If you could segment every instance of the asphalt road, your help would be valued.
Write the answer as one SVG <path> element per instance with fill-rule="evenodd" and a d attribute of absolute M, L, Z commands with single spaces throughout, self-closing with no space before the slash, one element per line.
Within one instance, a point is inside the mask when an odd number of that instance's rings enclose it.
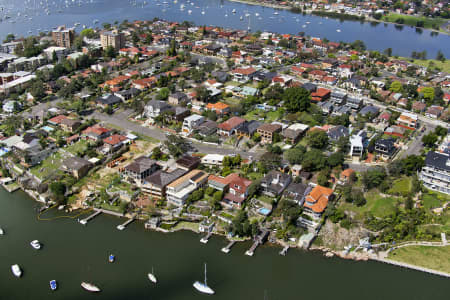
<path fill-rule="evenodd" d="M 86 118 L 90 119 L 93 118 L 101 121 L 102 122 L 112 124 L 119 127 L 125 131 L 134 132 L 138 133 L 138 134 L 156 139 L 162 142 L 167 139 L 166 133 L 157 128 L 153 127 L 148 127 L 129 121 L 128 117 L 130 113 L 129 109 L 124 111 L 118 112 L 112 115 L 108 115 L 103 113 L 95 112 Z M 193 143 L 193 144 L 199 153 L 228 155 L 239 154 L 241 157 L 246 158 L 252 157 L 252 159 L 258 158 L 262 153 L 250 152 L 246 152 L 232 148 L 229 146 L 222 145 L 218 146 L 199 143 Z"/>

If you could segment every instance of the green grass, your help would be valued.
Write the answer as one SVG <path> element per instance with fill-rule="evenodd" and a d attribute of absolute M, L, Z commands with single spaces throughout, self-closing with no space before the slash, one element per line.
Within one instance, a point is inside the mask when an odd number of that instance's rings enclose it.
<path fill-rule="evenodd" d="M 432 269 L 445 272 L 450 273 L 450 246 L 442 247 L 414 246 L 409 246 L 398 249 L 391 252 L 388 258 L 394 260 L 410 264 Z"/>
<path fill-rule="evenodd" d="M 275 111 L 271 111 L 266 114 L 265 122 L 272 122 L 278 120 L 283 117 L 283 113 L 284 114 L 282 110 L 279 109 Z"/>
<path fill-rule="evenodd" d="M 79 141 L 71 145 L 70 145 L 63 149 L 75 155 L 77 155 L 78 153 L 82 153 L 84 152 L 88 149 L 90 142 L 91 141 L 85 140 L 79 140 Z"/>
<path fill-rule="evenodd" d="M 424 192 L 421 197 L 423 206 L 427 209 L 432 209 L 437 208 L 442 206 L 445 202 L 450 201 L 450 196 L 441 193 L 428 191 L 429 192 Z"/>
<path fill-rule="evenodd" d="M 363 214 L 367 212 L 371 213 L 376 217 L 383 217 L 393 212 L 396 203 L 401 198 L 395 197 L 384 197 L 380 196 L 379 191 L 373 190 L 365 194 L 367 202 L 364 206 L 358 207 L 350 203 L 342 202 L 342 208 L 345 210 L 352 211 L 356 213 L 358 218 L 362 218 Z"/>
<path fill-rule="evenodd" d="M 390 13 L 389 14 L 383 17 L 382 20 L 384 21 L 396 23 L 396 21 L 401 17 L 404 21 L 403 25 L 416 26 L 418 21 L 422 21 L 424 25 L 423 24 L 423 28 L 433 29 L 433 26 L 437 26 L 440 31 L 440 26 L 444 24 L 446 22 L 444 19 L 440 18 L 431 18 L 415 16 L 404 15 L 400 14 Z"/>
<path fill-rule="evenodd" d="M 37 177 L 42 180 L 47 178 L 49 176 L 57 172 L 63 172 L 58 170 L 61 166 L 62 162 L 65 158 L 59 151 L 53 154 L 40 163 L 42 164 L 37 165 L 30 169 L 31 173 Z"/>
<path fill-rule="evenodd" d="M 128 203 L 121 201 L 117 206 L 115 205 L 111 205 L 108 203 L 103 203 L 99 206 L 101 206 L 101 208 L 112 211 L 120 213 L 125 213 Z"/>
<path fill-rule="evenodd" d="M 411 192 L 412 186 L 412 181 L 410 177 L 403 177 L 405 178 L 401 178 L 394 181 L 392 186 L 390 190 L 389 189 L 389 193 L 394 194 L 396 194 L 403 195 Z"/>
<path fill-rule="evenodd" d="M 271 205 L 273 204 L 274 198 L 264 195 L 262 195 L 257 198 L 260 201 L 268 204 Z"/>
<path fill-rule="evenodd" d="M 434 65 L 434 66 L 440 69 L 444 72 L 450 73 L 450 60 L 448 59 L 447 59 L 443 62 L 438 60 L 432 59 L 420 60 L 416 59 L 412 59 L 404 57 L 399 57 L 399 59 L 405 60 L 417 65 L 425 67 L 429 67 L 431 61 Z"/>
<path fill-rule="evenodd" d="M 142 135 L 136 132 L 131 132 L 132 134 L 136 136 L 140 139 L 144 141 L 145 141 L 155 144 L 157 144 L 161 141 L 155 138 L 144 135 Z"/>
<path fill-rule="evenodd" d="M 263 177 L 264 175 L 261 173 L 257 172 L 253 172 L 248 174 L 247 175 L 247 176 L 250 180 L 255 181 L 253 180 L 257 180 Z"/>

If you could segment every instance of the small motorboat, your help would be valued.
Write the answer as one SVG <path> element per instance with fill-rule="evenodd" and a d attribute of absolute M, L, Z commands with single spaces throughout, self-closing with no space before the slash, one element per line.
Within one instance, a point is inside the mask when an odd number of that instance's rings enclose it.
<path fill-rule="evenodd" d="M 115 260 L 115 256 L 112 254 L 110 254 L 108 259 L 110 263 L 113 263 Z"/>
<path fill-rule="evenodd" d="M 49 282 L 51 290 L 53 290 L 53 291 L 57 289 L 57 284 L 56 280 L 52 280 Z"/>
<path fill-rule="evenodd" d="M 99 292 L 102 290 L 96 286 L 90 283 L 84 282 L 82 282 L 81 285 L 82 288 L 88 291 L 93 292 Z"/>
<path fill-rule="evenodd" d="M 337 29 L 336 32 L 340 33 L 342 31 L 339 29 Z"/>
<path fill-rule="evenodd" d="M 34 249 L 39 250 L 41 247 L 41 245 L 39 241 L 37 240 L 33 240 L 30 244 Z"/>
<path fill-rule="evenodd" d="M 4 231 L 1 227 L 0 230 L 0 235 L 4 235 Z"/>
<path fill-rule="evenodd" d="M 21 278 L 22 272 L 22 271 L 19 266 L 18 264 L 15 264 L 11 266 L 11 269 L 14 275 L 19 278 L 20 276 Z"/>
<path fill-rule="evenodd" d="M 154 275 L 153 266 L 152 268 L 152 272 L 147 274 L 149 275 L 148 276 L 149 280 L 156 284 L 157 282 L 156 276 Z"/>

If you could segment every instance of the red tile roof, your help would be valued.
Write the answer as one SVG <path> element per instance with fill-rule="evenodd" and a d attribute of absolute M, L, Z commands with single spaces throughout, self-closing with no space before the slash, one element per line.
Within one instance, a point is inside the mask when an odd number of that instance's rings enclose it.
<path fill-rule="evenodd" d="M 48 120 L 48 122 L 50 122 L 56 124 L 60 124 L 63 120 L 68 118 L 67 116 L 63 115 L 59 115 L 57 116 L 56 116 Z"/>
<path fill-rule="evenodd" d="M 126 140 L 128 138 L 126 137 L 121 135 L 115 134 L 103 139 L 103 142 L 109 144 L 113 146 L 118 144 Z"/>
<path fill-rule="evenodd" d="M 319 185 L 316 185 L 312 190 L 307 196 L 305 200 L 304 206 L 311 209 L 313 212 L 318 213 L 323 213 L 327 206 L 329 199 L 329 197 L 333 194 L 333 190 Z M 311 203 L 313 204 L 308 204 Z"/>
<path fill-rule="evenodd" d="M 245 119 L 237 117 L 233 117 L 218 125 L 218 128 L 225 131 L 230 131 L 234 129 L 238 126 L 246 121 Z"/>

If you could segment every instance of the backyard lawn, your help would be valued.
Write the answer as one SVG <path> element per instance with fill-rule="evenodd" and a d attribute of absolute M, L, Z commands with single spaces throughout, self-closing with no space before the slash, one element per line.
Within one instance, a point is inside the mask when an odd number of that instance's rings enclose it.
<path fill-rule="evenodd" d="M 88 149 L 90 142 L 91 141 L 85 140 L 79 140 L 79 141 L 75 143 L 64 148 L 64 150 L 69 152 L 75 155 L 77 155 L 84 152 Z"/>
<path fill-rule="evenodd" d="M 412 181 L 410 177 L 404 177 L 394 181 L 392 186 L 390 190 L 389 191 L 390 194 L 402 195 L 405 194 L 410 193 L 412 188 Z"/>
<path fill-rule="evenodd" d="M 368 212 L 372 213 L 376 217 L 383 217 L 393 212 L 395 205 L 401 198 L 393 196 L 391 197 L 384 197 L 380 195 L 378 191 L 372 190 L 365 194 L 367 202 L 364 206 L 358 207 L 350 203 L 342 202 L 342 208 L 346 210 L 354 212 L 357 214 L 356 218 L 362 218 L 364 213 Z"/>
<path fill-rule="evenodd" d="M 51 155 L 39 164 L 30 169 L 31 173 L 40 179 L 43 180 L 57 172 L 63 172 L 59 170 L 63 160 L 69 157 L 69 155 L 65 154 L 63 154 L 59 151 L 58 151 Z"/>
<path fill-rule="evenodd" d="M 445 272 L 450 273 L 450 246 L 442 247 L 416 246 L 411 246 L 398 249 L 390 253 L 388 258 L 394 260 L 428 268 Z"/>
<path fill-rule="evenodd" d="M 425 67 L 429 67 L 430 62 L 433 62 L 434 66 L 439 68 L 440 69 L 444 72 L 450 73 L 450 60 L 448 59 L 447 58 L 444 62 L 433 59 L 418 60 L 418 59 L 411 60 L 410 58 L 401 57 L 401 59 L 403 59 L 407 61 L 411 61 L 414 64 Z"/>
<path fill-rule="evenodd" d="M 441 193 L 428 191 L 430 192 L 426 193 L 423 193 L 421 197 L 423 206 L 427 209 L 432 209 L 437 208 L 442 206 L 445 202 L 450 201 L 450 196 Z"/>

